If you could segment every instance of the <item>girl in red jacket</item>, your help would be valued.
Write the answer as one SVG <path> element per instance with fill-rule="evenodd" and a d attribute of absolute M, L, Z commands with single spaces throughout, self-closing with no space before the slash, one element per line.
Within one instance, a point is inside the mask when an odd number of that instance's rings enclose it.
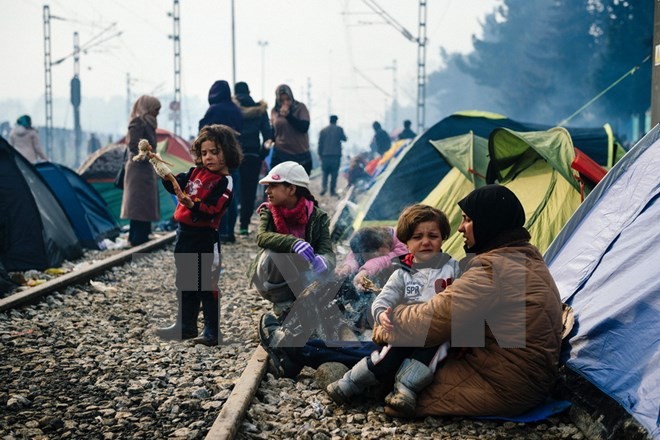
<path fill-rule="evenodd" d="M 193 339 L 194 343 L 210 346 L 216 346 L 221 339 L 219 328 L 219 293 L 217 289 L 217 270 L 214 277 L 212 269 L 218 226 L 232 199 L 234 183 L 229 171 L 239 166 L 243 155 L 236 140 L 234 130 L 224 125 L 210 125 L 202 128 L 191 149 L 198 165 L 185 173 L 177 174 L 176 179 L 183 191 L 183 196 L 177 196 L 179 201 L 173 217 L 179 222 L 174 252 L 175 256 L 178 309 L 176 322 L 172 326 L 158 329 L 157 333 L 161 338 L 171 340 Z M 200 302 L 204 313 L 204 332 L 197 338 L 197 320 Z M 163 184 L 170 193 L 175 193 L 171 182 L 164 180 Z"/>

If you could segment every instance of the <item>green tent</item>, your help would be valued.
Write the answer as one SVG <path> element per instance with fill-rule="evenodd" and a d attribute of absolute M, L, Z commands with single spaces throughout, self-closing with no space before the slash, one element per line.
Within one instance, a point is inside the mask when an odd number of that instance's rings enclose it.
<path fill-rule="evenodd" d="M 488 141 L 489 166 L 485 165 L 484 139 L 475 137 L 470 134 L 445 140 L 434 144 L 455 167 L 423 202 L 442 210 L 449 216 L 453 233 L 443 246 L 443 250 L 460 259 L 465 255 L 463 249 L 463 236 L 457 230 L 460 221 L 461 213 L 456 203 L 473 189 L 485 184 L 484 171 L 488 168 L 487 183 L 498 182 L 512 190 L 519 198 L 525 210 L 527 227 L 532 237 L 531 242 L 543 253 L 581 202 L 583 196 L 577 173 L 571 167 L 576 155 L 571 136 L 565 128 L 556 127 L 546 131 L 530 132 L 518 132 L 504 128 L 493 130 Z"/>
<path fill-rule="evenodd" d="M 456 233 L 461 221 L 462 213 L 457 202 L 469 194 L 473 190 L 486 184 L 486 177 L 488 166 L 488 140 L 482 137 L 476 136 L 471 131 L 466 134 L 430 142 L 444 157 L 449 164 L 453 167 L 430 193 L 420 203 L 438 208 L 446 214 L 450 222 L 452 236 L 445 243 L 443 247 L 445 251 L 449 248 L 462 247 L 462 235 Z M 452 244 L 458 239 L 458 244 Z"/>

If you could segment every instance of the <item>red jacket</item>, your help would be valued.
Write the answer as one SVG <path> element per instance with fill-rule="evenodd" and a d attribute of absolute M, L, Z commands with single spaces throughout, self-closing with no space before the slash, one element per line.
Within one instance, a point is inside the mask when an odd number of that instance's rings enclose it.
<path fill-rule="evenodd" d="M 194 207 L 188 208 L 179 202 L 174 213 L 174 220 L 189 226 L 218 228 L 222 216 L 228 208 L 233 196 L 233 181 L 230 175 L 216 174 L 204 168 L 193 167 L 186 173 L 177 174 L 176 178 L 184 193 L 194 201 Z M 168 192 L 174 193 L 172 184 L 168 181 L 163 181 L 164 186 Z"/>

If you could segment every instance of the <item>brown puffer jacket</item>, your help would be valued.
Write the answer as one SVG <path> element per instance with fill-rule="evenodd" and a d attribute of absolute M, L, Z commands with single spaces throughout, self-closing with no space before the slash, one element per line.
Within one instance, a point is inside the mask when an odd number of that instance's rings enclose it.
<path fill-rule="evenodd" d="M 377 325 L 374 331 L 374 342 L 381 344 L 434 346 L 451 340 L 453 347 L 448 357 L 438 366 L 433 383 L 420 393 L 416 412 L 418 416 L 436 415 L 513 416 L 525 412 L 542 402 L 550 392 L 556 380 L 561 340 L 562 316 L 561 300 L 555 284 L 541 255 L 535 247 L 525 242 L 517 242 L 476 256 L 472 259 L 463 275 L 444 291 L 426 303 L 398 307 L 393 311 L 395 331 L 389 333 Z M 520 298 L 519 308 L 503 306 L 503 298 Z M 510 342 L 498 344 L 493 333 Z M 474 336 L 482 336 L 484 343 L 474 343 Z M 521 348 L 504 348 L 499 345 L 515 346 Z"/>

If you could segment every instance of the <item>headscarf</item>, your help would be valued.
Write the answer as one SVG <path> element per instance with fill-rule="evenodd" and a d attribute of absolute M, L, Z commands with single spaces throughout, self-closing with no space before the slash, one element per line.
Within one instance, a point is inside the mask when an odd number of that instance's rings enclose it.
<path fill-rule="evenodd" d="M 142 119 L 154 129 L 157 127 L 157 120 L 153 113 L 161 108 L 161 104 L 159 100 L 152 96 L 142 95 L 134 103 L 129 120 L 130 121 L 138 117 Z"/>
<path fill-rule="evenodd" d="M 525 223 L 525 213 L 522 205 L 516 195 L 507 187 L 496 184 L 490 184 L 474 190 L 458 203 L 463 212 L 472 220 L 475 245 L 470 248 L 466 248 L 467 253 L 480 253 L 494 248 L 501 243 L 503 235 L 507 237 L 529 240 L 529 234 L 523 227 Z"/>
<path fill-rule="evenodd" d="M 31 117 L 28 115 L 22 115 L 17 119 L 16 123 L 21 126 L 22 126 L 27 129 L 31 129 L 32 128 L 31 121 Z"/>
<path fill-rule="evenodd" d="M 299 102 L 295 100 L 291 89 L 288 85 L 284 84 L 280 84 L 282 85 L 277 86 L 276 91 L 275 104 L 274 111 L 278 113 L 280 109 L 281 105 L 280 106 L 279 98 L 281 94 L 285 94 L 289 97 L 291 101 L 290 110 L 289 110 L 291 114 L 294 114 L 299 105 Z"/>

